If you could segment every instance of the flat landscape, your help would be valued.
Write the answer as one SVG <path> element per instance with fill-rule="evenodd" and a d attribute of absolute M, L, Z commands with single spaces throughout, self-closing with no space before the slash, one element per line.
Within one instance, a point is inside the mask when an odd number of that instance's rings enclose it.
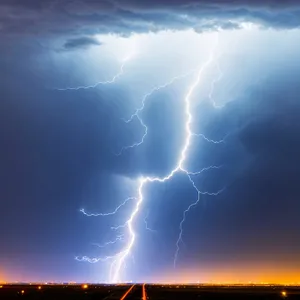
<path fill-rule="evenodd" d="M 184 300 L 193 299 L 239 299 L 243 300 L 252 299 L 300 299 L 300 287 L 294 286 L 234 286 L 220 285 L 216 286 L 208 285 L 167 285 L 141 284 L 107 285 L 90 285 L 86 284 L 78 285 L 48 285 L 4 285 L 0 286 L 0 300 L 15 299 L 71 299 L 75 300 L 85 299 L 114 300 L 118 299 L 123 300 L 130 300 L 137 299 L 141 300 L 152 299 L 156 299 L 160 300 L 167 299 L 180 299 Z"/>

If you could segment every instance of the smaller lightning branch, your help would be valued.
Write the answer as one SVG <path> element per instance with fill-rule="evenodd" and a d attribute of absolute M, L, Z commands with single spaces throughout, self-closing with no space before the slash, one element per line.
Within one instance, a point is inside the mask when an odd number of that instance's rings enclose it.
<path fill-rule="evenodd" d="M 197 187 L 191 177 L 190 172 L 188 175 L 189 182 L 190 181 L 193 187 L 196 191 L 197 193 L 197 197 L 196 201 L 189 205 L 187 209 L 183 212 L 183 216 L 181 221 L 179 225 L 179 230 L 180 230 L 178 238 L 176 242 L 176 249 L 174 257 L 174 261 L 173 264 L 175 269 L 177 263 L 180 247 L 180 243 L 183 243 L 182 237 L 183 235 L 183 225 L 186 219 L 186 216 L 192 208 L 194 208 L 200 201 L 200 199 L 201 195 L 205 195 L 216 196 L 220 194 L 224 189 L 222 189 L 218 191 L 213 193 L 207 192 L 201 192 Z"/>
<path fill-rule="evenodd" d="M 201 169 L 201 170 L 194 172 L 189 171 L 188 170 L 187 175 L 199 175 L 204 172 L 212 169 L 218 169 L 222 167 L 222 165 L 218 166 L 217 166 L 211 165 L 213 166 L 206 167 Z"/>
<path fill-rule="evenodd" d="M 125 120 L 126 123 L 131 122 L 133 119 L 135 117 L 144 109 L 146 102 L 150 96 L 156 92 L 162 89 L 166 88 L 171 85 L 178 80 L 182 79 L 190 75 L 196 71 L 196 69 L 193 69 L 186 73 L 185 74 L 176 76 L 167 82 L 161 85 L 157 86 L 154 87 L 150 92 L 146 93 L 142 99 L 142 103 L 141 107 L 137 108 L 135 111 L 128 120 Z"/>
<path fill-rule="evenodd" d="M 116 255 L 112 255 L 112 256 L 99 257 L 95 257 L 91 258 L 87 256 L 81 256 L 83 257 L 77 256 L 74 259 L 80 262 L 86 262 L 94 264 L 95 263 L 101 262 L 105 262 L 116 259 Z M 96 246 L 100 248 L 104 248 L 110 245 L 115 244 L 121 241 L 121 242 L 124 241 L 124 237 L 126 237 L 122 234 L 123 235 L 119 235 L 114 239 L 115 240 L 109 241 L 103 244 L 93 243 L 92 245 Z M 112 266 L 114 264 L 113 262 Z"/>
<path fill-rule="evenodd" d="M 81 256 L 83 257 L 76 256 L 75 259 L 76 260 L 80 262 L 87 262 L 92 263 L 105 262 L 115 258 L 115 256 L 107 256 L 103 258 L 103 257 L 94 258 L 90 258 L 86 256 Z"/>
<path fill-rule="evenodd" d="M 117 79 L 118 79 L 123 75 L 125 66 L 127 62 L 131 59 L 133 55 L 129 55 L 124 59 L 123 60 L 118 73 L 113 76 L 110 80 L 104 81 L 100 81 L 92 85 L 82 86 L 72 87 L 60 88 L 56 88 L 56 90 L 60 91 L 75 90 L 88 89 L 92 89 L 97 87 L 100 85 L 106 85 L 115 83 Z"/>
<path fill-rule="evenodd" d="M 118 230 L 126 227 L 128 222 L 125 222 L 124 224 L 116 226 L 112 226 L 111 229 L 114 230 Z"/>
<path fill-rule="evenodd" d="M 136 115 L 136 117 L 139 121 L 141 126 L 143 127 L 144 131 L 143 135 L 140 141 L 134 143 L 128 146 L 122 147 L 120 151 L 115 155 L 119 156 L 123 154 L 122 153 L 126 150 L 140 146 L 142 143 L 143 145 L 144 140 L 146 137 L 148 133 L 148 128 L 139 115 Z"/>
<path fill-rule="evenodd" d="M 125 120 L 124 120 L 127 124 L 133 121 L 134 118 L 137 118 L 143 128 L 144 132 L 140 140 L 140 141 L 134 143 L 128 146 L 123 147 L 117 155 L 118 156 L 120 156 L 124 151 L 129 149 L 132 148 L 140 146 L 144 141 L 144 140 L 148 133 L 148 128 L 146 124 L 144 122 L 140 115 L 140 113 L 144 110 L 146 103 L 154 93 L 166 88 L 170 86 L 174 83 L 179 80 L 187 77 L 192 74 L 197 70 L 193 69 L 188 72 L 182 75 L 179 75 L 174 77 L 170 80 L 162 85 L 156 86 L 149 92 L 144 95 L 142 99 L 141 106 L 135 110 L 135 112 L 131 115 L 129 119 Z"/>
<path fill-rule="evenodd" d="M 148 225 L 148 220 L 147 222 L 149 215 L 149 209 L 144 219 L 144 221 L 146 229 L 147 230 L 153 233 L 156 233 L 157 231 L 153 229 L 151 229 Z"/>
<path fill-rule="evenodd" d="M 92 245 L 97 246 L 99 248 L 105 248 L 105 247 L 110 245 L 115 244 L 120 241 L 123 241 L 124 239 L 124 234 L 120 235 L 118 235 L 114 240 L 106 242 L 107 243 L 101 244 L 97 243 L 93 243 Z"/>
<path fill-rule="evenodd" d="M 216 144 L 220 144 L 225 142 L 225 138 L 228 136 L 226 135 L 223 139 L 219 140 L 213 140 L 208 138 L 203 134 L 202 133 L 198 134 L 193 133 L 193 136 L 201 137 L 202 138 L 206 141 L 210 143 Z"/>
<path fill-rule="evenodd" d="M 123 203 L 122 203 L 118 206 L 116 207 L 114 211 L 106 213 L 89 213 L 85 212 L 85 210 L 84 209 L 80 209 L 80 213 L 81 212 L 86 216 L 90 217 L 107 216 L 113 215 L 117 213 L 120 208 L 124 206 L 127 202 L 131 200 L 135 200 L 135 198 L 134 197 L 130 197 L 126 199 L 125 199 Z"/>

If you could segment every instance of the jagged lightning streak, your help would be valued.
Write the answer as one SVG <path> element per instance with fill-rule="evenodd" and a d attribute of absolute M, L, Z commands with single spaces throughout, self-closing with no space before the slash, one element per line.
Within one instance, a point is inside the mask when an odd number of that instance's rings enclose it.
<path fill-rule="evenodd" d="M 174 77 L 169 81 L 161 85 L 157 86 L 156 86 L 149 92 L 144 95 L 142 99 L 141 106 L 135 110 L 135 112 L 131 115 L 129 119 L 125 120 L 124 119 L 125 123 L 129 123 L 133 121 L 134 118 L 137 118 L 144 130 L 144 132 L 140 140 L 141 141 L 136 142 L 131 145 L 123 147 L 121 149 L 117 155 L 118 156 L 120 156 L 124 151 L 141 145 L 144 141 L 144 140 L 148 133 L 148 128 L 141 117 L 140 114 L 144 109 L 147 101 L 154 93 L 166 88 L 171 85 L 175 82 L 180 79 L 182 79 L 190 75 L 196 71 L 196 69 L 193 69 L 188 72 L 182 75 L 179 75 Z"/>
<path fill-rule="evenodd" d="M 202 136 L 206 141 L 211 142 L 216 144 L 224 142 L 224 139 L 220 141 L 216 141 L 208 139 L 202 134 L 196 134 L 192 132 L 191 127 L 192 121 L 193 119 L 191 109 L 191 98 L 197 86 L 199 85 L 203 71 L 213 62 L 213 56 L 212 52 L 208 59 L 199 70 L 195 79 L 188 88 L 188 91 L 184 99 L 185 105 L 185 138 L 176 164 L 172 170 L 164 177 L 141 177 L 138 181 L 138 191 L 137 200 L 128 220 L 122 225 L 112 228 L 115 229 L 126 228 L 129 237 L 128 241 L 122 250 L 113 256 L 109 256 L 104 258 L 89 258 L 85 256 L 78 260 L 91 262 L 106 261 L 112 259 L 113 261 L 110 268 L 110 282 L 120 282 L 121 275 L 120 277 L 121 270 L 125 263 L 126 258 L 130 254 L 134 244 L 136 236 L 133 224 L 137 216 L 144 199 L 143 189 L 147 183 L 156 182 L 164 182 L 172 178 L 175 174 L 180 172 L 186 174 L 193 187 L 197 193 L 197 199 L 194 203 L 190 204 L 184 212 L 179 228 L 179 236 L 176 245 L 176 250 L 174 260 L 174 266 L 176 265 L 179 249 L 179 245 L 182 241 L 183 227 L 187 214 L 193 207 L 197 205 L 200 200 L 200 195 L 217 195 L 222 192 L 223 189 L 214 193 L 200 191 L 191 176 L 196 176 L 209 169 L 216 169 L 221 167 L 219 166 L 211 166 L 196 172 L 189 171 L 185 167 L 185 163 L 187 159 L 187 155 L 191 144 L 191 140 L 193 136 Z M 141 141 L 129 146 L 123 148 L 120 154 L 126 149 L 135 147 L 142 144 L 147 133 L 148 128 L 147 128 L 139 114 L 144 109 L 146 100 L 152 93 L 169 84 L 166 84 L 161 87 L 156 88 L 149 93 L 143 98 L 142 105 L 139 109 L 137 109 L 127 122 L 133 121 L 134 116 L 138 118 L 141 124 L 145 129 L 145 133 L 143 136 Z M 174 78 L 171 83 L 175 80 Z"/>
<path fill-rule="evenodd" d="M 75 259 L 76 260 L 80 262 L 87 262 L 92 263 L 105 262 L 115 258 L 115 256 L 107 256 L 103 258 L 102 257 L 92 258 L 85 256 L 81 256 L 83 257 L 76 256 Z"/>
<path fill-rule="evenodd" d="M 111 229 L 114 230 L 118 230 L 122 228 L 125 228 L 127 225 L 128 221 L 127 220 L 124 224 L 116 226 L 112 226 Z"/>
<path fill-rule="evenodd" d="M 114 211 L 106 213 L 89 213 L 85 212 L 85 210 L 84 209 L 80 209 L 80 213 L 81 212 L 86 216 L 90 217 L 107 216 L 113 215 L 117 213 L 121 207 L 123 207 L 127 202 L 131 200 L 135 200 L 137 198 L 133 197 L 128 197 L 130 198 L 125 199 L 120 205 L 116 207 Z"/>
<path fill-rule="evenodd" d="M 138 196 L 138 200 L 134 209 L 127 223 L 127 228 L 129 237 L 130 237 L 128 242 L 124 249 L 116 255 L 116 258 L 112 264 L 113 272 L 112 282 L 120 282 L 120 274 L 121 268 L 126 258 L 129 254 L 133 246 L 136 237 L 135 232 L 133 228 L 133 222 L 137 214 L 144 199 L 143 190 L 144 186 L 148 183 L 153 182 L 164 182 L 168 180 L 173 177 L 175 173 L 182 172 L 186 174 L 191 182 L 193 186 L 196 190 L 198 194 L 197 201 L 188 207 L 180 224 L 180 233 L 179 238 L 177 244 L 177 249 L 175 254 L 174 263 L 175 266 L 179 249 L 179 243 L 182 237 L 182 226 L 185 220 L 186 213 L 194 206 L 198 203 L 200 199 L 200 195 L 204 193 L 199 190 L 196 186 L 194 182 L 191 177 L 193 174 L 187 170 L 186 170 L 184 165 L 186 161 L 188 151 L 190 146 L 193 133 L 191 129 L 192 118 L 191 107 L 191 98 L 195 89 L 199 85 L 202 73 L 209 66 L 213 60 L 213 54 L 211 54 L 209 58 L 199 70 L 195 80 L 191 85 L 188 90 L 187 94 L 185 97 L 185 113 L 186 117 L 185 126 L 185 130 L 186 134 L 183 146 L 180 152 L 180 155 L 176 165 L 165 177 L 142 177 L 139 179 Z M 222 191 L 215 193 L 210 193 L 206 192 L 204 194 L 217 195 Z M 210 168 L 214 168 L 213 166 Z"/>
<path fill-rule="evenodd" d="M 201 133 L 199 134 L 194 133 L 191 135 L 203 138 L 204 140 L 210 143 L 217 144 L 225 143 L 225 139 L 227 138 L 228 134 L 227 134 L 220 140 L 215 140 L 207 138 L 204 134 Z"/>
<path fill-rule="evenodd" d="M 213 166 L 206 167 L 201 169 L 201 170 L 194 172 L 188 172 L 188 175 L 198 175 L 202 173 L 211 169 L 218 169 L 222 167 L 222 165 L 218 166 L 212 165 Z"/>
<path fill-rule="evenodd" d="M 91 244 L 98 247 L 99 248 L 104 248 L 109 245 L 115 244 L 120 241 L 123 241 L 124 239 L 124 234 L 120 235 L 118 235 L 115 239 L 107 242 L 103 244 L 95 243 Z"/>
<path fill-rule="evenodd" d="M 197 187 L 192 179 L 190 175 L 197 175 L 198 172 L 188 173 L 188 178 L 191 183 L 196 191 L 197 191 L 197 200 L 191 204 L 190 204 L 186 210 L 184 210 L 182 219 L 179 225 L 179 230 L 180 230 L 178 238 L 176 242 L 176 249 L 174 257 L 174 261 L 173 264 L 175 269 L 177 263 L 179 251 L 180 249 L 180 243 L 184 242 L 183 241 L 182 239 L 183 231 L 183 225 L 186 219 L 186 216 L 188 212 L 200 202 L 200 197 L 201 195 L 205 195 L 216 196 L 220 194 L 224 189 L 222 189 L 214 193 L 212 192 L 201 192 Z M 210 168 L 206 168 L 206 170 L 208 169 Z M 217 168 L 219 167 L 214 167 Z"/>
<path fill-rule="evenodd" d="M 99 85 L 103 85 L 112 84 L 123 75 L 125 66 L 128 61 L 132 58 L 134 54 L 130 54 L 132 55 L 129 55 L 122 60 L 122 63 L 120 67 L 119 72 L 114 75 L 110 80 L 104 81 L 99 81 L 92 85 L 82 86 L 72 87 L 60 88 L 56 88 L 56 90 L 60 91 L 75 90 L 88 89 L 92 89 L 98 87 Z"/>

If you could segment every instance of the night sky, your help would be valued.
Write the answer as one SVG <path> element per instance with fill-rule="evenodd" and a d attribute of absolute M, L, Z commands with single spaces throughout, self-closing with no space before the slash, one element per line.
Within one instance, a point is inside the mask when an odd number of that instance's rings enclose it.
<path fill-rule="evenodd" d="M 142 176 L 167 176 L 177 163 L 186 137 L 185 98 L 198 70 L 214 53 L 214 60 L 204 71 L 190 99 L 192 116 L 191 131 L 204 136 L 192 136 L 184 167 L 193 172 L 216 165 L 193 178 L 198 190 L 210 193 L 201 195 L 199 203 L 186 214 L 176 266 L 174 260 L 183 212 L 197 200 L 197 193 L 186 175 L 180 172 L 164 183 L 147 183 L 143 189 L 143 200 L 133 225 L 136 236 L 135 242 L 120 271 L 121 281 L 242 282 L 300 282 L 300 204 L 299 197 L 300 173 L 300 5 L 297 0 L 276 1 L 182 0 L 124 0 L 120 1 L 68 0 L 0 0 L 0 202 L 0 281 L 47 281 L 108 282 L 111 260 L 92 263 L 75 260 L 84 257 L 97 258 L 114 255 L 126 247 L 129 237 L 125 228 L 113 231 L 110 227 L 124 224 L 135 208 L 136 200 L 130 200 L 113 216 L 86 217 L 79 209 L 90 213 L 112 212 L 127 198 L 137 196 L 139 180 Z M 129 123 L 124 122 L 140 107 L 144 96 L 155 87 L 167 85 L 149 96 L 140 116 L 149 129 L 143 143 L 136 147 L 120 149 L 140 142 L 145 130 L 136 117 Z M 98 247 L 116 238 L 125 233 L 124 240 L 104 247 Z M 173 83 L 165 85 L 177 76 Z"/>

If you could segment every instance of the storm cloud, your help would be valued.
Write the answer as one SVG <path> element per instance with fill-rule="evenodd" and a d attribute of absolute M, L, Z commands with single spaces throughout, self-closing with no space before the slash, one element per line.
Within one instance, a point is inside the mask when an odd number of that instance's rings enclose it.
<path fill-rule="evenodd" d="M 64 47 L 64 49 L 69 50 L 71 50 L 81 48 L 86 48 L 92 45 L 101 45 L 101 43 L 96 39 L 92 37 L 78 37 L 80 38 L 75 38 L 69 39 L 65 42 Z"/>
<path fill-rule="evenodd" d="M 119 1 L 96 1 L 90 0 L 74 1 L 64 0 L 60 1 L 46 0 L 42 1 L 34 0 L 24 2 L 20 0 L 11 1 L 5 0 L 0 2 L 0 33 L 7 35 L 18 35 L 22 34 L 58 36 L 90 35 L 100 33 L 117 33 L 123 35 L 129 35 L 134 32 L 155 32 L 167 29 L 179 30 L 189 28 L 193 28 L 198 31 L 217 29 L 226 29 L 239 28 L 243 22 L 252 22 L 266 28 L 270 27 L 277 28 L 298 28 L 300 24 L 300 11 L 296 1 L 261 1 L 230 1 L 212 0 L 192 1 L 188 2 L 183 0 L 161 1 L 135 1 L 131 0 Z"/>

